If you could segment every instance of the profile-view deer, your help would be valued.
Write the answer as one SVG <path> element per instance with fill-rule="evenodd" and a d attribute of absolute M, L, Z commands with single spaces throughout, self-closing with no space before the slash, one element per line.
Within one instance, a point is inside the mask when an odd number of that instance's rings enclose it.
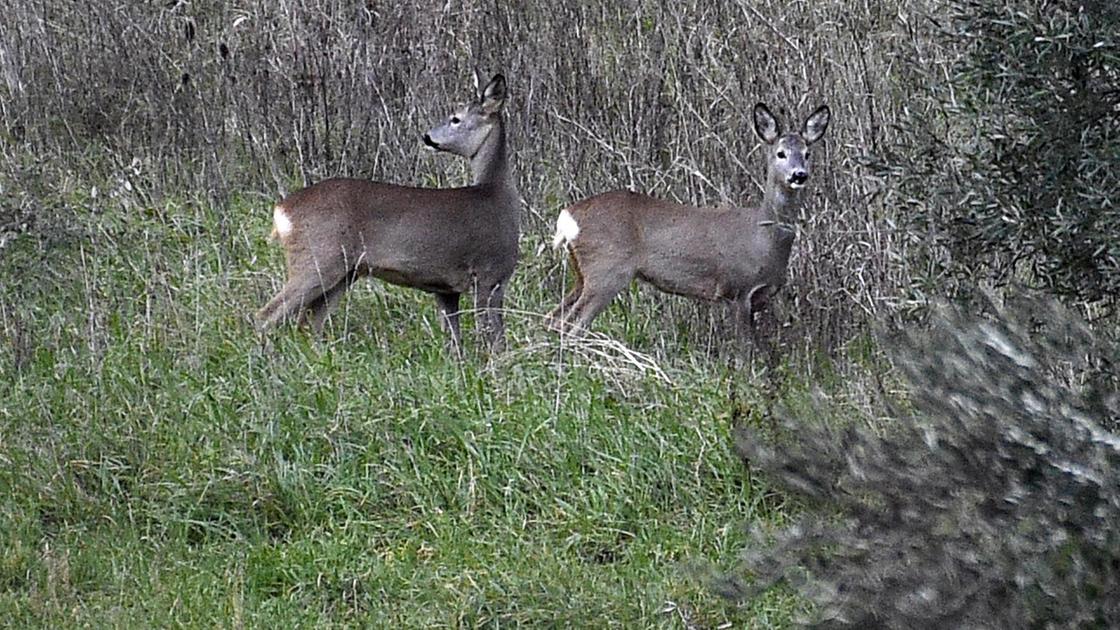
<path fill-rule="evenodd" d="M 819 108 L 806 119 L 800 131 L 784 134 L 772 112 L 760 102 L 753 110 L 754 129 L 763 142 L 768 168 L 764 198 L 760 206 L 739 208 L 698 208 L 624 191 L 610 192 L 586 199 L 560 212 L 553 247 L 567 247 L 575 274 L 575 287 L 549 316 L 550 325 L 558 330 L 579 333 L 585 330 L 619 292 L 638 278 L 666 292 L 701 300 L 729 302 L 737 306 L 739 315 L 754 337 L 754 315 L 762 311 L 775 293 L 785 284 L 794 231 L 781 221 L 795 210 L 800 192 L 810 176 L 809 147 L 823 136 L 831 115 L 826 105 Z"/>
<path fill-rule="evenodd" d="M 329 179 L 289 195 L 274 208 L 274 234 L 286 251 L 288 279 L 281 291 L 256 313 L 262 329 L 293 319 L 311 325 L 317 335 L 351 282 L 364 275 L 435 294 L 441 322 L 456 353 L 460 351 L 459 303 L 461 294 L 473 289 L 479 330 L 492 351 L 504 346 L 503 294 L 518 259 L 519 199 L 510 171 L 502 112 L 507 92 L 505 79 L 499 73 L 487 84 L 476 101 L 460 108 L 422 138 L 427 146 L 470 159 L 471 186 L 447 189 L 416 188 L 356 179 Z"/>

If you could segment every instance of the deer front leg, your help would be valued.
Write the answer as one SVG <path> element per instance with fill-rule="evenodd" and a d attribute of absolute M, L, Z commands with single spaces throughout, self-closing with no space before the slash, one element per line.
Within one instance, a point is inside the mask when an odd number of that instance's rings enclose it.
<path fill-rule="evenodd" d="M 479 285 L 475 293 L 475 301 L 476 319 L 481 337 L 491 353 L 504 351 L 505 344 L 503 308 L 504 298 L 504 284 L 500 282 L 490 286 Z"/>
<path fill-rule="evenodd" d="M 757 317 L 759 313 L 754 310 L 749 299 L 737 299 L 729 304 L 734 322 L 735 343 L 733 345 L 739 357 L 748 362 L 752 361 L 762 342 L 757 329 Z"/>
<path fill-rule="evenodd" d="M 764 357 L 767 366 L 772 370 L 777 366 L 778 356 L 773 339 L 778 333 L 778 322 L 771 303 L 773 296 L 777 293 L 777 289 L 769 285 L 761 285 L 750 292 L 746 300 L 746 306 L 750 313 L 748 329 L 752 348 Z"/>
<path fill-rule="evenodd" d="M 461 293 L 450 292 L 448 293 L 436 293 L 437 308 L 441 327 L 448 335 L 448 344 L 451 351 L 457 358 L 462 358 L 461 337 L 459 319 L 460 311 L 459 306 Z"/>

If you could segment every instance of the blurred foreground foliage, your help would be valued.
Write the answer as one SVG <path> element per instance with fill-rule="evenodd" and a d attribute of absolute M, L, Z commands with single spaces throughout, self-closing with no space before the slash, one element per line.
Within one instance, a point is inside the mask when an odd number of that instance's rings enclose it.
<path fill-rule="evenodd" d="M 931 332 L 910 334 L 897 342 L 893 361 L 910 385 L 912 410 L 894 410 L 895 420 L 843 427 L 788 412 L 782 420 L 789 438 L 779 445 L 745 429 L 737 437 L 740 454 L 781 486 L 807 500 L 810 516 L 779 534 L 772 545 L 751 548 L 739 572 L 721 584 L 726 595 L 741 599 L 781 582 L 789 582 L 817 606 L 813 628 L 1054 628 L 1117 627 L 1120 619 L 1120 483 L 1120 391 L 1113 362 L 1118 355 L 1116 339 L 1102 339 L 1063 307 L 1033 303 L 995 310 L 984 320 L 955 314 L 940 314 Z M 817 417 L 827 417 L 823 398 Z"/>

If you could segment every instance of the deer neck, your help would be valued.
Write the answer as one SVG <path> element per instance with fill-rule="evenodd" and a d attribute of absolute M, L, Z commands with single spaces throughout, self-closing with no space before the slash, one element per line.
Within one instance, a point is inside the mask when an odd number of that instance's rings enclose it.
<path fill-rule="evenodd" d="M 504 123 L 500 119 L 495 128 L 487 137 L 475 155 L 471 157 L 471 164 L 472 186 L 496 185 L 507 187 L 511 187 L 511 176 L 508 159 Z"/>
<path fill-rule="evenodd" d="M 772 225 L 779 226 L 783 224 L 791 217 L 795 215 L 800 201 L 800 196 L 797 190 L 790 189 L 783 185 L 776 178 L 770 178 L 764 196 L 763 202 L 759 209 L 760 222 L 767 222 Z"/>

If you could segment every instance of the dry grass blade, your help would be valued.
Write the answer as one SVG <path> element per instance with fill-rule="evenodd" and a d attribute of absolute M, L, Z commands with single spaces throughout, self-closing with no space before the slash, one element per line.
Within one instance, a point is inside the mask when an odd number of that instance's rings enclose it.
<path fill-rule="evenodd" d="M 529 334 L 511 334 L 511 349 L 495 357 L 495 365 L 513 365 L 521 362 L 536 360 L 542 356 L 553 357 L 560 369 L 567 365 L 577 366 L 593 370 L 607 376 L 616 387 L 627 392 L 629 383 L 652 378 L 668 385 L 674 381 L 653 356 L 636 350 L 619 341 L 601 333 L 589 332 L 580 337 L 564 334 L 549 333 L 550 339 L 539 339 L 540 333 L 534 332 Z M 546 331 L 546 314 L 530 311 L 505 308 L 501 310 L 507 320 L 519 318 L 532 323 L 526 329 L 532 331 Z M 466 309 L 461 314 L 473 314 L 475 309 Z"/>

